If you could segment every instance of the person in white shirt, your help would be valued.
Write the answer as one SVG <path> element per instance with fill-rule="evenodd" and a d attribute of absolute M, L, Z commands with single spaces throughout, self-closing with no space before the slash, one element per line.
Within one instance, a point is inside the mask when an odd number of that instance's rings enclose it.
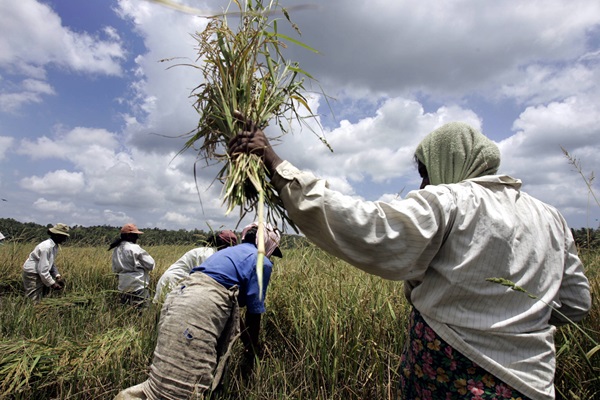
<path fill-rule="evenodd" d="M 149 273 L 155 268 L 155 261 L 146 250 L 142 249 L 136 242 L 142 233 L 135 224 L 129 223 L 123 226 L 120 231 L 120 238 L 114 241 L 109 247 L 109 251 L 114 249 L 112 256 L 112 271 L 118 276 L 118 290 L 120 293 L 120 300 L 122 304 L 130 304 L 139 307 L 145 307 L 149 298 Z"/>
<path fill-rule="evenodd" d="M 199 266 L 209 257 L 217 251 L 237 244 L 237 237 L 233 231 L 229 230 L 223 230 L 209 235 L 206 242 L 206 246 L 192 249 L 187 252 L 164 272 L 157 283 L 156 290 L 153 302 L 159 304 L 163 302 L 166 296 L 176 285 L 180 281 L 188 276 L 193 268 Z"/>
<path fill-rule="evenodd" d="M 50 289 L 57 290 L 63 289 L 64 285 L 64 281 L 55 264 L 55 260 L 57 256 L 60 244 L 64 243 L 69 237 L 69 227 L 61 222 L 48 229 L 49 238 L 37 245 L 29 255 L 23 266 L 22 276 L 25 293 L 26 296 L 37 302 L 50 293 Z"/>
<path fill-rule="evenodd" d="M 400 370 L 400 398 L 466 398 L 489 399 L 512 398 L 550 400 L 555 398 L 554 384 L 555 358 L 554 333 L 557 325 L 581 321 L 591 308 L 590 288 L 569 227 L 557 210 L 521 191 L 521 181 L 506 175 L 496 175 L 500 162 L 500 151 L 492 141 L 467 124 L 456 122 L 445 124 L 425 137 L 415 151 L 415 160 L 423 180 L 420 189 L 409 192 L 406 198 L 393 203 L 362 201 L 329 189 L 327 182 L 297 168 L 277 155 L 263 132 L 248 121 L 243 131 L 229 142 L 228 154 L 253 153 L 261 156 L 290 218 L 310 240 L 328 252 L 369 273 L 393 280 L 403 280 L 406 296 L 412 307 L 409 330 Z M 532 294 L 533 298 L 512 289 L 510 282 Z"/>

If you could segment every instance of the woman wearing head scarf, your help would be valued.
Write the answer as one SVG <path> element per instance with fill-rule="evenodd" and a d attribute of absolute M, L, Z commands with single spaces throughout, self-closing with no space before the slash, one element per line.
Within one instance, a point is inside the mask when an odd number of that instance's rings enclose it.
<path fill-rule="evenodd" d="M 218 251 L 199 266 L 192 269 L 191 274 L 179 283 L 166 298 L 161 311 L 156 345 L 148 379 L 144 382 L 119 393 L 115 400 L 138 399 L 163 399 L 174 400 L 201 397 L 204 392 L 215 389 L 220 381 L 233 344 L 240 334 L 245 348 L 245 356 L 251 366 L 259 347 L 260 316 L 266 311 L 264 302 L 273 266 L 271 256 L 283 256 L 279 247 L 280 233 L 269 224 L 264 225 L 265 249 L 262 291 L 260 295 L 256 265 L 258 257 L 257 244 L 258 225 L 254 223 L 243 229 L 241 244 Z M 246 307 L 245 320 L 240 320 L 239 307 Z"/>
<path fill-rule="evenodd" d="M 261 155 L 289 216 L 308 238 L 326 251 L 369 273 L 388 279 L 405 281 L 405 294 L 412 306 L 408 338 L 402 358 L 400 387 L 402 399 L 429 398 L 437 399 L 456 398 L 498 399 L 510 398 L 554 400 L 555 350 L 553 336 L 557 325 L 583 320 L 591 306 L 590 289 L 569 226 L 557 210 L 521 191 L 521 181 L 505 175 L 496 175 L 500 162 L 500 152 L 493 142 L 467 124 L 455 122 L 446 124 L 429 134 L 417 147 L 415 155 L 423 182 L 419 190 L 412 191 L 402 200 L 393 203 L 362 201 L 330 190 L 326 181 L 299 170 L 276 154 L 262 131 L 250 124 L 229 145 L 229 155 L 246 152 Z M 514 282 L 536 297 L 531 298 L 498 283 Z"/>
<path fill-rule="evenodd" d="M 55 264 L 55 260 L 58 254 L 59 245 L 65 242 L 69 237 L 69 233 L 70 228 L 65 224 L 59 223 L 48 229 L 48 235 L 51 237 L 37 245 L 29 255 L 23 266 L 22 278 L 26 296 L 37 302 L 50 293 L 50 289 L 61 290 L 64 286 L 64 282 Z"/>
<path fill-rule="evenodd" d="M 149 297 L 149 272 L 155 268 L 155 261 L 149 254 L 136 243 L 142 233 L 135 224 L 129 223 L 123 226 L 120 231 L 120 237 L 109 246 L 109 251 L 114 249 L 112 256 L 112 271 L 118 276 L 118 289 L 120 293 L 120 300 L 122 304 L 130 304 L 139 307 L 145 306 Z"/>
<path fill-rule="evenodd" d="M 215 232 L 208 237 L 205 246 L 195 248 L 188 251 L 165 271 L 157 283 L 154 299 L 154 303 L 161 303 L 169 292 L 175 287 L 178 282 L 188 276 L 193 268 L 199 266 L 209 257 L 217 251 L 237 244 L 237 237 L 233 231 L 229 230 L 222 230 L 224 231 Z"/>

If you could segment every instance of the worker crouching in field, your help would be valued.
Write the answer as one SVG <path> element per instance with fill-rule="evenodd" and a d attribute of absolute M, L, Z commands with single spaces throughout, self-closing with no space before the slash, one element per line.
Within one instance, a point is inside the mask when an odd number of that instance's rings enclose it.
<path fill-rule="evenodd" d="M 112 256 L 112 271 L 118 276 L 118 289 L 120 293 L 120 300 L 122 304 L 130 304 L 138 307 L 142 307 L 146 305 L 149 298 L 149 272 L 155 268 L 155 261 L 146 251 L 136 244 L 139 237 L 143 232 L 139 231 L 136 225 L 130 223 L 124 225 L 121 229 L 120 234 L 120 238 L 114 241 L 110 246 L 108 250 L 114 249 Z"/>
<path fill-rule="evenodd" d="M 148 380 L 119 393 L 115 400 L 148 399 L 180 400 L 201 397 L 203 393 L 216 388 L 220 381 L 233 343 L 241 335 L 247 359 L 252 363 L 259 348 L 260 315 L 266 311 L 264 301 L 272 270 L 271 256 L 282 256 L 279 246 L 280 234 L 268 224 L 264 229 L 265 251 L 263 278 L 263 291 L 260 295 L 256 266 L 258 256 L 257 247 L 257 224 L 253 223 L 242 231 L 242 243 L 219 251 L 210 257 L 201 265 L 193 269 L 189 277 L 180 282 L 165 300 L 158 325 L 158 336 Z M 239 307 L 246 307 L 246 321 L 240 321 Z"/>
<path fill-rule="evenodd" d="M 65 242 L 69 237 L 69 227 L 61 222 L 48 229 L 49 238 L 37 245 L 23 265 L 23 271 L 22 275 L 24 288 L 26 296 L 35 301 L 38 301 L 45 296 L 49 294 L 51 289 L 60 290 L 64 288 L 64 282 L 55 264 L 55 260 L 59 250 L 59 245 Z"/>
<path fill-rule="evenodd" d="M 208 237 L 206 242 L 206 246 L 198 247 L 188 251 L 165 271 L 157 283 L 155 296 L 153 301 L 158 304 L 162 303 L 167 295 L 177 284 L 180 281 L 188 276 L 193 268 L 202 264 L 205 260 L 216 252 L 223 249 L 237 244 L 237 237 L 233 231 L 229 230 L 222 230 L 224 231 L 215 232 Z"/>

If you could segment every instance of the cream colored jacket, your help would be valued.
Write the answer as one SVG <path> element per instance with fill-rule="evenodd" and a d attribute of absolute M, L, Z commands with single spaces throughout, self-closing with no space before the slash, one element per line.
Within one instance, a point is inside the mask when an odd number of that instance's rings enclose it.
<path fill-rule="evenodd" d="M 308 238 L 326 251 L 369 273 L 393 280 L 404 280 L 408 298 L 436 333 L 457 350 L 531 399 L 554 399 L 553 377 L 555 369 L 554 324 L 565 323 L 565 317 L 578 322 L 586 316 L 591 306 L 590 289 L 569 228 L 557 210 L 520 191 L 521 182 L 507 176 L 486 176 L 448 185 L 428 186 L 424 189 L 410 192 L 405 199 L 391 203 L 362 201 L 328 189 L 327 182 L 284 161 L 277 168 L 272 180 L 291 218 Z M 522 287 L 536 298 L 487 280 L 489 278 L 504 278 Z"/>
<path fill-rule="evenodd" d="M 127 241 L 123 241 L 113 250 L 112 261 L 112 271 L 118 275 L 118 291 L 131 293 L 148 287 L 149 281 L 149 272 L 155 268 L 155 260 L 150 256 L 146 250 L 142 249 L 139 245 Z"/>

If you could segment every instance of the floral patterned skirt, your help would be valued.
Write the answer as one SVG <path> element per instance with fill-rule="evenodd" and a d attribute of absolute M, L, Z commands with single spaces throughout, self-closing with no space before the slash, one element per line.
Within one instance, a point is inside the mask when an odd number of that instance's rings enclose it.
<path fill-rule="evenodd" d="M 417 310 L 413 308 L 410 317 L 409 334 L 406 345 L 401 358 L 400 373 L 400 388 L 402 400 L 442 400 L 459 399 L 482 400 L 494 399 L 511 400 L 528 400 L 525 396 L 486 371 L 450 346 L 430 328 Z"/>

